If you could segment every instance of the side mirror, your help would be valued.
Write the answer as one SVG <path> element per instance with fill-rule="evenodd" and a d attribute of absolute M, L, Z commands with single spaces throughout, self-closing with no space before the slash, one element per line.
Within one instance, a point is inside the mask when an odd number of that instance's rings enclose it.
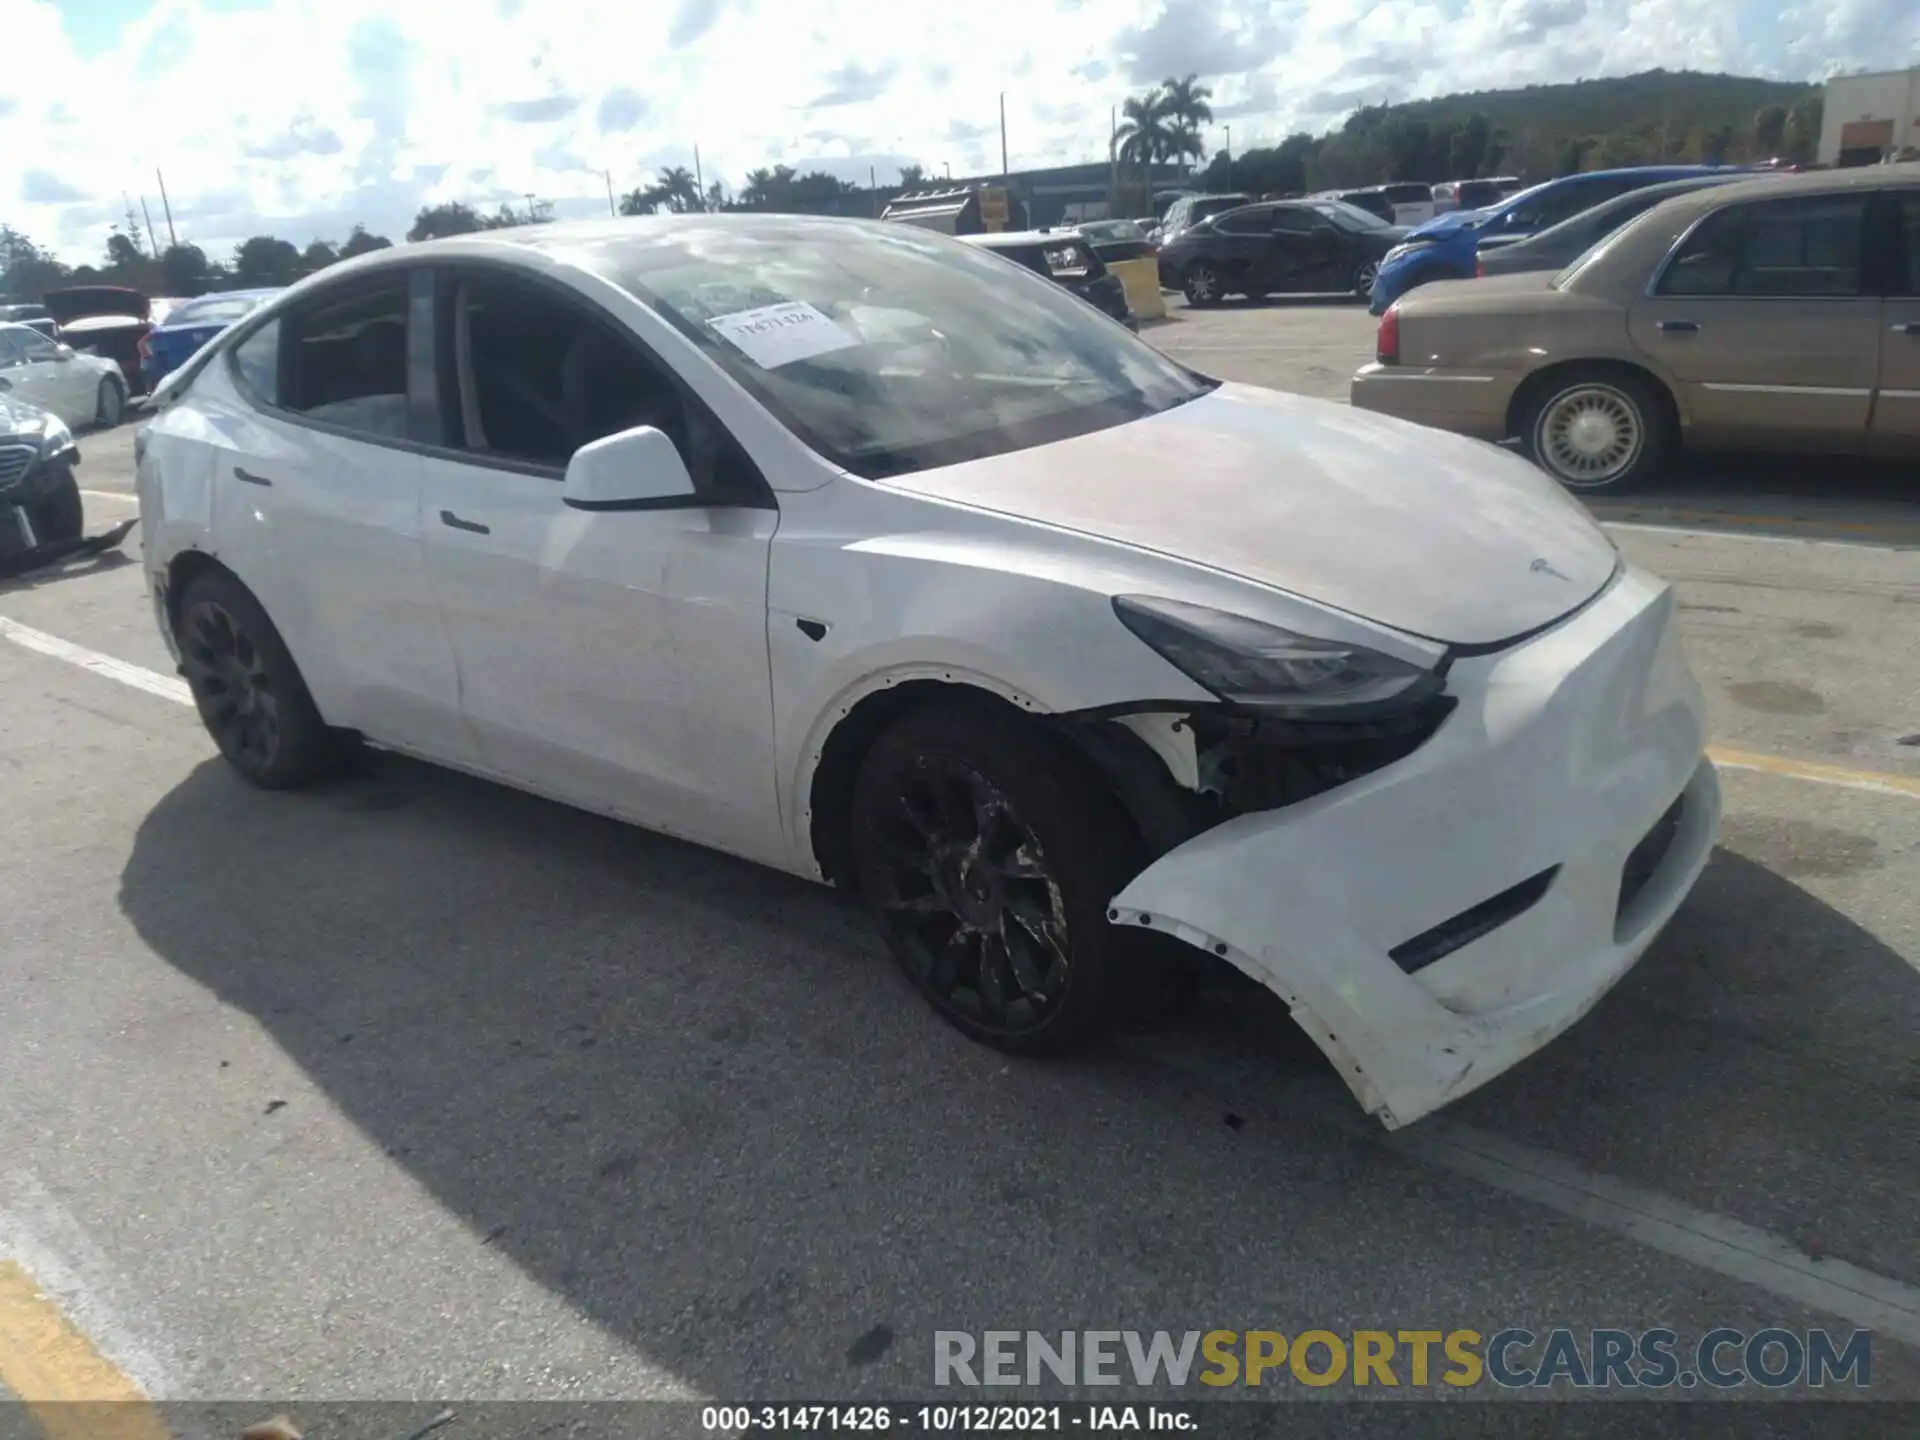
<path fill-rule="evenodd" d="M 55 360 L 63 363 L 71 360 L 74 356 L 75 352 L 72 347 L 64 343 L 55 343 Z"/>
<path fill-rule="evenodd" d="M 572 454 L 564 476 L 563 499 L 568 506 L 585 511 L 639 511 L 697 507 L 703 504 L 678 449 L 667 435 L 652 426 L 640 426 L 593 441 Z"/>

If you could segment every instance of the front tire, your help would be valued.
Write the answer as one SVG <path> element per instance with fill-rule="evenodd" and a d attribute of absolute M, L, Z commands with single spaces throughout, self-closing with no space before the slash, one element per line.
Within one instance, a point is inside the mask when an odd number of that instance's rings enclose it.
<path fill-rule="evenodd" d="M 78 484 L 69 466 L 65 473 L 30 512 L 35 534 L 42 545 L 76 540 L 81 536 L 84 526 L 84 507 Z"/>
<path fill-rule="evenodd" d="M 1011 1053 L 1038 1056 L 1065 1052 L 1104 1030 L 1115 1016 L 1131 935 L 1109 924 L 1105 907 L 1143 863 L 1132 825 L 1096 780 L 1021 717 L 968 707 L 931 706 L 903 717 L 874 744 L 856 780 L 851 810 L 851 853 L 858 886 L 897 962 L 935 1010 L 971 1039 Z"/>
<path fill-rule="evenodd" d="M 1374 284 L 1378 276 L 1379 261 L 1367 259 L 1359 262 L 1353 275 L 1352 287 L 1355 298 L 1369 302 Z"/>
<path fill-rule="evenodd" d="M 1189 304 L 1198 307 L 1210 306 L 1219 303 L 1223 296 L 1222 279 L 1219 273 L 1209 262 L 1198 261 L 1188 267 L 1183 278 L 1182 287 Z"/>
<path fill-rule="evenodd" d="M 1598 368 L 1570 373 L 1542 389 L 1528 408 L 1522 433 L 1534 462 L 1569 490 L 1585 494 L 1622 492 L 1640 484 L 1658 469 L 1666 449 L 1664 414 L 1657 396 L 1647 384 L 1630 375 Z"/>
<path fill-rule="evenodd" d="M 117 377 L 107 376 L 102 379 L 97 395 L 96 424 L 101 428 L 111 428 L 117 425 L 123 416 L 126 402 L 126 392 L 124 384 Z"/>
<path fill-rule="evenodd" d="M 216 570 L 191 581 L 179 603 L 174 632 L 183 658 L 182 670 L 206 728 L 228 762 L 255 787 L 272 790 L 295 788 L 332 770 L 338 758 L 331 737 L 289 652 L 260 604 L 234 575 Z"/>

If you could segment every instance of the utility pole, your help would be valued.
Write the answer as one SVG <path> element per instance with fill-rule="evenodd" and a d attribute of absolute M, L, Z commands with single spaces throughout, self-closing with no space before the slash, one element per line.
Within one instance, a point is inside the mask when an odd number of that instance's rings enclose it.
<path fill-rule="evenodd" d="M 1230 165 L 1232 157 L 1231 134 L 1231 125 L 1228 124 L 1224 126 L 1226 137 L 1226 143 L 1224 149 Z"/>
<path fill-rule="evenodd" d="M 156 166 L 156 176 L 163 202 L 163 207 L 169 231 L 170 247 L 178 247 L 178 242 L 170 210 L 170 205 L 164 183 L 164 179 L 160 169 Z"/>
<path fill-rule="evenodd" d="M 145 219 L 150 248 L 150 254 L 157 258 L 160 253 L 151 222 L 150 214 L 143 194 L 141 205 L 142 214 Z"/>
<path fill-rule="evenodd" d="M 693 148 L 694 153 L 696 176 L 696 183 L 699 193 L 699 208 L 704 212 L 706 208 L 706 194 L 699 150 L 697 143 Z"/>
<path fill-rule="evenodd" d="M 1117 106 L 1110 108 L 1110 135 L 1109 148 L 1110 170 L 1110 198 L 1109 202 L 1110 218 L 1117 218 L 1120 205 L 1118 151 L 1117 126 Z"/>
<path fill-rule="evenodd" d="M 611 179 L 610 170 L 603 170 L 603 176 L 606 183 L 607 196 L 610 217 L 617 217 L 618 212 L 615 204 L 614 193 Z"/>
<path fill-rule="evenodd" d="M 877 194 L 877 183 L 875 167 L 870 165 L 869 169 L 870 185 L 870 204 L 874 219 L 880 216 L 880 207 Z"/>
<path fill-rule="evenodd" d="M 1000 92 L 1000 123 L 1002 158 L 1002 177 L 1004 182 L 1010 178 L 1009 172 L 1006 133 L 1005 92 Z"/>

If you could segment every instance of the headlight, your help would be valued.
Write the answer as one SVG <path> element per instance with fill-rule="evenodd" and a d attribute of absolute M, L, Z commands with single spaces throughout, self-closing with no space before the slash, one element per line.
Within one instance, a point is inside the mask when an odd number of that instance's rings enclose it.
<path fill-rule="evenodd" d="M 1362 720 L 1405 712 L 1417 707 L 1442 691 L 1445 681 L 1435 671 L 1354 644 L 1314 638 L 1242 616 L 1169 599 L 1124 595 L 1111 601 L 1117 617 L 1129 630 L 1187 676 L 1223 700 L 1281 718 L 1305 721 Z"/>
<path fill-rule="evenodd" d="M 1057 278 L 1084 276 L 1089 269 L 1084 253 L 1074 246 L 1045 247 L 1043 254 L 1053 276 Z"/>
<path fill-rule="evenodd" d="M 42 462 L 55 459 L 75 448 L 74 438 L 65 424 L 55 417 L 48 415 L 38 449 L 37 459 Z"/>

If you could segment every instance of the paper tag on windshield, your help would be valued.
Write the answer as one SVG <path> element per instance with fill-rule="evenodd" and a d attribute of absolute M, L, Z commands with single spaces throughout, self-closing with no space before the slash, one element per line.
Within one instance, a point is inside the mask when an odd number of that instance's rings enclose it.
<path fill-rule="evenodd" d="M 770 369 L 857 345 L 859 341 L 829 317 L 806 302 L 787 302 L 735 312 L 712 318 L 707 323 L 757 365 Z"/>

